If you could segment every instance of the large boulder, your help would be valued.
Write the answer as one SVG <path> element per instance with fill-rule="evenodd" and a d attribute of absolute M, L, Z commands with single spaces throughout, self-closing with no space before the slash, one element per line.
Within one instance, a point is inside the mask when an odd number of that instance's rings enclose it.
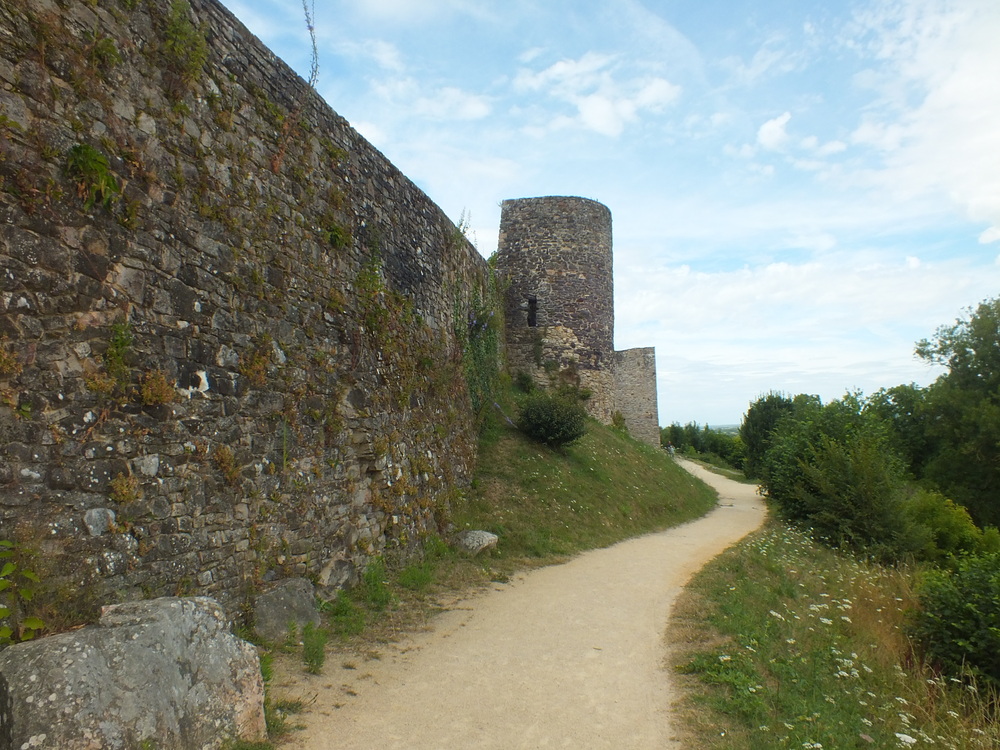
<path fill-rule="evenodd" d="M 292 631 L 301 635 L 306 625 L 319 626 L 321 622 L 316 603 L 315 589 L 311 582 L 302 578 L 293 578 L 285 580 L 256 598 L 254 610 L 254 618 L 256 633 L 263 639 L 270 643 L 282 643 Z"/>
<path fill-rule="evenodd" d="M 31 748 L 57 748 L 61 750 L 127 750 L 147 746 L 163 750 L 218 749 L 228 737 L 258 742 L 266 736 L 263 708 L 263 689 L 258 654 L 252 645 L 230 634 L 224 611 L 212 598 L 171 598 L 126 603 L 107 608 L 97 625 L 12 646 L 0 652 L 0 750 Z"/>

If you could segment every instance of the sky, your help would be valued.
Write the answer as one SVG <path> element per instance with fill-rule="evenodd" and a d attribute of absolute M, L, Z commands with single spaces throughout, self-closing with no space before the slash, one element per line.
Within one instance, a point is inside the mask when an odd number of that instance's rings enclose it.
<path fill-rule="evenodd" d="M 655 346 L 660 424 L 737 425 L 751 402 L 770 391 L 816 394 L 825 401 L 906 383 L 928 385 L 944 371 L 914 357 L 914 343 L 967 315 L 969 308 L 1000 293 L 1000 1 L 991 0 L 439 0 L 317 0 L 314 21 L 319 67 L 316 88 L 326 101 L 434 200 L 454 222 L 467 217 L 470 237 L 485 257 L 496 249 L 501 200 L 550 195 L 577 195 L 605 203 L 613 214 L 616 349 Z M 252 31 L 306 79 L 313 55 L 302 0 L 222 0 Z"/>

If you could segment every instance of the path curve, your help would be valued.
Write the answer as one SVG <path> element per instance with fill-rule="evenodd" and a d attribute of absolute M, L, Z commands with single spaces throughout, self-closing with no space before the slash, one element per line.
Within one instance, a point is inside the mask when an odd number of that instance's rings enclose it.
<path fill-rule="evenodd" d="M 418 634 L 374 660 L 345 667 L 329 662 L 322 676 L 297 680 L 297 688 L 318 696 L 310 713 L 303 718 L 308 727 L 295 734 L 289 746 L 306 750 L 364 750 L 464 748 L 614 748 L 653 749 L 680 747 L 672 741 L 668 713 L 672 700 L 668 675 L 663 667 L 665 648 L 663 637 L 673 602 L 691 575 L 712 558 L 761 524 L 765 509 L 754 488 L 721 477 L 680 458 L 678 464 L 719 491 L 719 506 L 700 520 L 580 555 L 567 563 L 528 572 L 435 618 L 431 632 Z"/>

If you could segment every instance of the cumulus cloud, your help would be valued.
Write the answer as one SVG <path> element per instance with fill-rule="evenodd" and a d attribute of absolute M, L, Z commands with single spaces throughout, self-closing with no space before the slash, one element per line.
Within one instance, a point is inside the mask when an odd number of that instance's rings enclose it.
<path fill-rule="evenodd" d="M 522 67 L 513 81 L 514 91 L 537 94 L 569 104 L 577 111 L 573 118 L 563 113 L 551 115 L 544 125 L 533 123 L 528 126 L 529 131 L 539 134 L 572 126 L 580 127 L 611 137 L 619 136 L 626 126 L 639 120 L 643 112 L 658 113 L 677 99 L 681 91 L 680 87 L 659 76 L 638 76 L 628 79 L 616 57 L 589 52 L 579 58 L 561 60 L 540 71 Z M 543 103 L 539 109 L 546 109 Z"/>
<path fill-rule="evenodd" d="M 770 150 L 781 150 L 790 139 L 786 131 L 786 127 L 791 118 L 791 113 L 786 111 L 785 113 L 762 124 L 758 130 L 757 137 L 757 143 L 764 148 Z"/>

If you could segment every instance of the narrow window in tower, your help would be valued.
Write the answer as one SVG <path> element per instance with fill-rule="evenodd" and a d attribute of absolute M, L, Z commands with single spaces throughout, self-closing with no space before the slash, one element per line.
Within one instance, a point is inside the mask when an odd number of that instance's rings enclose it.
<path fill-rule="evenodd" d="M 527 318 L 529 327 L 537 327 L 537 298 L 533 296 L 528 298 L 528 309 Z"/>

